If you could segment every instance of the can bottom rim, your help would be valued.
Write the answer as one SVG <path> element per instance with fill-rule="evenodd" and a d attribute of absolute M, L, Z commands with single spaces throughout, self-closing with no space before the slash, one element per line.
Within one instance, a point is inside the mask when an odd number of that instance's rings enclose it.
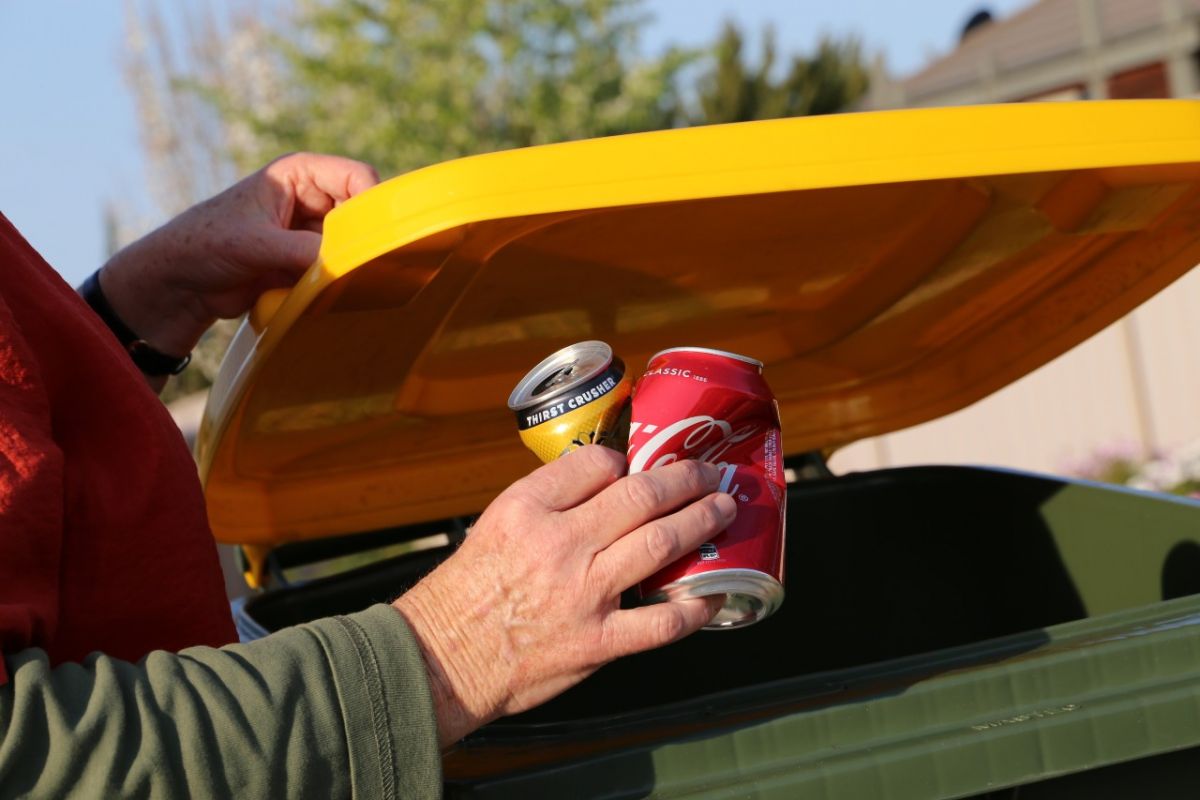
<path fill-rule="evenodd" d="M 665 586 L 645 601 L 651 603 L 722 594 L 726 595 L 726 602 L 711 622 L 702 630 L 730 630 L 751 625 L 769 616 L 781 606 L 784 598 L 784 589 L 781 583 L 772 576 L 757 570 L 736 568 L 715 570 L 684 577 Z"/>

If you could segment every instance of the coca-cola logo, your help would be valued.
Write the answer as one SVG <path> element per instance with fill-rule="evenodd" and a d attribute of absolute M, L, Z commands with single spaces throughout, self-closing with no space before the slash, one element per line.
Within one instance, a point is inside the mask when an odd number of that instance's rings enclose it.
<path fill-rule="evenodd" d="M 629 474 L 670 464 L 682 458 L 689 458 L 714 464 L 723 471 L 719 491 L 735 494 L 740 486 L 731 484 L 738 465 L 725 462 L 724 456 L 733 446 L 754 436 L 760 429 L 758 425 L 749 424 L 735 430 L 729 422 L 706 415 L 698 415 L 685 418 L 660 428 L 651 424 L 636 422 L 630 423 Z"/>

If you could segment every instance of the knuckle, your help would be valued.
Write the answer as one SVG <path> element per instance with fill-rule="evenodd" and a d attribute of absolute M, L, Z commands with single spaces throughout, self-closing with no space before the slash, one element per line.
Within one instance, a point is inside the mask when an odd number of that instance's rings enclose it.
<path fill-rule="evenodd" d="M 694 492 L 706 489 L 709 483 L 708 476 L 708 466 L 696 460 L 689 460 L 687 461 L 679 462 L 684 472 L 684 479 L 689 490 Z"/>
<path fill-rule="evenodd" d="M 509 488 L 499 496 L 526 509 L 548 508 L 551 503 L 550 499 L 557 494 L 560 483 L 559 476 L 543 467 L 512 483 Z"/>
<path fill-rule="evenodd" d="M 596 636 L 592 646 L 588 648 L 597 661 L 606 662 L 623 654 L 628 649 L 625 642 L 625 638 L 615 625 L 613 617 L 607 617 L 602 625 Z"/>
<path fill-rule="evenodd" d="M 531 504 L 537 492 L 533 482 L 527 477 L 513 483 L 492 502 L 492 506 L 505 509 L 511 508 L 522 508 Z"/>
<path fill-rule="evenodd" d="M 302 158 L 307 154 L 297 151 L 291 151 L 280 155 L 270 161 L 265 165 L 264 169 L 274 171 L 294 162 L 298 159 Z"/>
<path fill-rule="evenodd" d="M 624 481 L 624 490 L 627 501 L 636 509 L 650 511 L 658 508 L 663 500 L 663 491 L 659 481 L 648 473 L 642 473 L 628 478 Z"/>
<path fill-rule="evenodd" d="M 709 533 L 721 530 L 724 526 L 724 519 L 713 502 L 709 501 L 696 504 L 697 512 L 699 516 L 699 523 L 698 527 L 704 531 Z"/>
<path fill-rule="evenodd" d="M 606 475 L 616 478 L 623 474 L 626 466 L 625 458 L 619 453 L 607 447 L 595 445 L 580 447 L 573 456 L 580 467 L 590 473 Z"/>
<path fill-rule="evenodd" d="M 663 564 L 672 561 L 679 550 L 679 541 L 677 533 L 669 526 L 660 522 L 651 525 L 646 529 L 644 541 L 646 550 L 652 564 Z"/>
<path fill-rule="evenodd" d="M 521 528 L 526 526 L 546 514 L 544 505 L 540 503 L 536 494 L 524 488 L 513 488 L 496 498 L 484 513 L 509 528 Z"/>
<path fill-rule="evenodd" d="M 663 612 L 657 619 L 657 639 L 663 643 L 673 642 L 686 634 L 688 629 L 688 623 L 681 610 L 671 605 L 666 605 Z"/>

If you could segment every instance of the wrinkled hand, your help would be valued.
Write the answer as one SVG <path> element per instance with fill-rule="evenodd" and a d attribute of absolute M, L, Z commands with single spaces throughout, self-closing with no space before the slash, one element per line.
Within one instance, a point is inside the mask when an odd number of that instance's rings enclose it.
<path fill-rule="evenodd" d="M 510 487 L 489 506 L 456 554 L 393 604 L 409 622 L 422 647 L 429 670 L 443 748 L 496 717 L 529 709 L 562 692 L 617 657 L 667 644 L 699 629 L 716 615 L 722 598 L 689 599 L 625 610 L 618 608 L 621 592 L 709 540 L 733 520 L 737 506 L 729 495 L 716 493 L 720 474 L 714 466 L 689 460 L 623 478 L 626 462 L 621 454 L 600 446 L 587 446 L 543 467 Z"/>
<path fill-rule="evenodd" d="M 379 182 L 372 167 L 345 158 L 301 153 L 282 157 L 218 195 L 195 206 L 114 256 L 101 272 L 101 285 L 115 311 L 131 329 L 161 352 L 181 356 L 190 351 L 203 332 L 218 318 L 234 318 L 247 311 L 265 290 L 291 286 L 316 259 L 324 217 L 334 206 Z"/>

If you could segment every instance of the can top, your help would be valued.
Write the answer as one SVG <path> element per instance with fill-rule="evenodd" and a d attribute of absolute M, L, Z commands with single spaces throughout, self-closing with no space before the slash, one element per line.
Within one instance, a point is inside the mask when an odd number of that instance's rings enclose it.
<path fill-rule="evenodd" d="M 719 356 L 737 360 L 754 366 L 761 372 L 764 366 L 762 362 L 756 359 L 727 351 L 709 348 L 684 346 L 665 349 L 657 352 L 648 360 L 651 361 L 660 356 L 665 354 L 677 352 L 693 352 Z"/>
<path fill-rule="evenodd" d="M 540 362 L 518 382 L 508 399 L 508 407 L 514 411 L 519 411 L 563 393 L 595 377 L 609 367 L 613 360 L 612 348 L 604 342 L 593 340 L 574 344 L 559 350 Z"/>

